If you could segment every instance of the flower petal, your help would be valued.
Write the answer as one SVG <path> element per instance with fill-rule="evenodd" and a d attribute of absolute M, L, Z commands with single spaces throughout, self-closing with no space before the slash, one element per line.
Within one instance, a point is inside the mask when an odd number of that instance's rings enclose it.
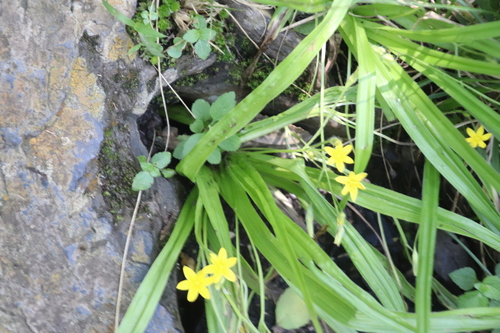
<path fill-rule="evenodd" d="M 208 299 L 210 299 L 210 293 L 207 287 L 201 287 L 200 289 L 199 287 L 199 292 L 203 298 Z"/>
<path fill-rule="evenodd" d="M 226 265 L 226 267 L 230 268 L 236 265 L 237 263 L 237 259 L 236 257 L 233 257 L 226 259 L 225 263 Z"/>
<path fill-rule="evenodd" d="M 234 272 L 232 270 L 228 269 L 224 272 L 224 278 L 231 282 L 235 282 L 236 280 L 236 276 Z"/>
<path fill-rule="evenodd" d="M 484 127 L 481 125 L 478 129 L 476 133 L 477 136 L 482 136 L 484 133 Z"/>
<path fill-rule="evenodd" d="M 351 188 L 349 192 L 350 192 L 350 196 L 352 201 L 354 202 L 356 200 L 358 193 L 358 188 L 354 187 L 352 188 Z"/>
<path fill-rule="evenodd" d="M 185 276 L 187 280 L 192 280 L 190 279 L 196 278 L 196 274 L 191 268 L 187 266 L 183 266 L 183 270 L 184 276 Z"/>
<path fill-rule="evenodd" d="M 177 284 L 176 289 L 181 290 L 189 290 L 190 286 L 190 284 L 188 280 L 184 280 L 182 281 L 181 281 Z"/>
<path fill-rule="evenodd" d="M 199 291 L 193 288 L 188 290 L 187 299 L 189 302 L 193 302 L 198 298 L 199 292 Z"/>
<path fill-rule="evenodd" d="M 218 255 L 219 259 L 223 260 L 227 259 L 227 252 L 225 248 L 221 248 L 219 251 Z"/>

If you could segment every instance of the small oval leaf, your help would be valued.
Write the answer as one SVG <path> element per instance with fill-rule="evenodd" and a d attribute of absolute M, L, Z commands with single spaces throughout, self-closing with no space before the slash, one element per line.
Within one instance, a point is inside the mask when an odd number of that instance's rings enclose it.
<path fill-rule="evenodd" d="M 141 171 L 134 177 L 132 185 L 132 190 L 137 191 L 146 190 L 150 188 L 153 183 L 154 179 L 149 173 L 145 171 Z"/>
<path fill-rule="evenodd" d="M 238 150 L 241 145 L 241 141 L 239 137 L 236 135 L 232 135 L 220 143 L 219 146 L 222 149 L 226 151 L 234 151 Z"/>
<path fill-rule="evenodd" d="M 305 302 L 301 299 L 293 289 L 287 288 L 280 297 L 276 305 L 276 320 L 278 325 L 288 330 L 297 329 L 307 324 L 311 319 Z"/>

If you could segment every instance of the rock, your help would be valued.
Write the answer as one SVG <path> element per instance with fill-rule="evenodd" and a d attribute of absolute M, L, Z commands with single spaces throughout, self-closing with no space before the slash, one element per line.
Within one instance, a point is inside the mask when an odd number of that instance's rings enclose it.
<path fill-rule="evenodd" d="M 127 53 L 132 44 L 122 24 L 106 11 L 99 0 L 77 1 L 32 1 L 15 0 L 2 3 L 0 18 L 0 96 L 3 105 L 0 114 L 0 308 L 0 332 L 113 332 L 118 281 L 126 234 L 136 194 L 130 191 L 130 180 L 137 171 L 136 156 L 146 151 L 139 139 L 135 122 L 136 115 L 142 114 L 159 89 L 154 68 Z M 122 308 L 122 315 L 158 251 L 157 240 L 161 229 L 170 227 L 179 210 L 182 189 L 177 180 L 156 181 L 154 188 L 146 193 L 133 236 L 127 269 Z M 159 306 L 147 332 L 181 332 L 177 318 L 174 293 L 168 297 L 161 302 L 168 307 Z M 190 70 L 170 69 L 163 74 L 172 82 L 181 76 L 196 72 L 214 60 L 210 59 L 189 64 L 190 58 L 179 62 Z M 109 1 L 123 13 L 131 17 L 137 3 L 133 0 Z"/>

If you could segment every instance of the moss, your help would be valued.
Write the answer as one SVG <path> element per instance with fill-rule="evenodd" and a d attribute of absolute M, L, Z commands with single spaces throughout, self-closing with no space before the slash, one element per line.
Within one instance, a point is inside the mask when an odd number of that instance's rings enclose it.
<path fill-rule="evenodd" d="M 120 125 L 112 124 L 104 132 L 104 137 L 98 159 L 100 174 L 100 181 L 103 195 L 115 220 L 115 223 L 123 219 L 121 215 L 123 207 L 134 207 L 137 193 L 131 189 L 131 185 L 137 171 L 135 166 L 127 157 L 123 155 L 123 151 L 120 144 L 116 142 L 114 133 Z M 125 131 L 127 130 L 123 127 L 118 130 Z"/>

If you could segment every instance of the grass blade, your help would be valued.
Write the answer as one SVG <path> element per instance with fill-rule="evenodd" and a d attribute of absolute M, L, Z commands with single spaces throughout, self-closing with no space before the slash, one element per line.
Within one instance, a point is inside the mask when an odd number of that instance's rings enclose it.
<path fill-rule="evenodd" d="M 418 250 L 419 256 L 416 286 L 416 299 L 417 333 L 428 333 L 430 326 L 431 300 L 434 256 L 437 228 L 437 211 L 439 199 L 440 177 L 439 173 L 427 159 L 424 169 L 421 222 L 419 227 Z"/>

